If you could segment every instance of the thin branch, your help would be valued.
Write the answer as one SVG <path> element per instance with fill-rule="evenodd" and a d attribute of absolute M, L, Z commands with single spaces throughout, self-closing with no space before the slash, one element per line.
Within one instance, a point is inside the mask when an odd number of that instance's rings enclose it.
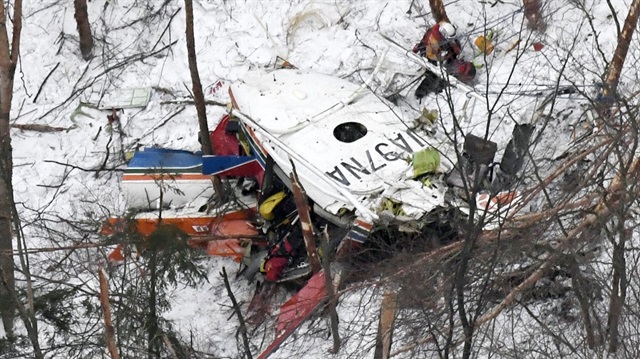
<path fill-rule="evenodd" d="M 620 36 L 621 32 L 621 29 L 619 21 L 617 15 L 616 11 L 611 2 L 611 0 L 606 0 L 608 6 L 611 11 L 611 15 L 613 19 L 616 26 L 616 32 L 617 36 Z"/>
<path fill-rule="evenodd" d="M 173 19 L 178 14 L 181 9 L 182 8 L 178 8 L 170 17 L 168 22 L 165 28 L 159 37 L 157 41 L 152 48 L 153 51 L 159 43 L 162 39 L 162 38 L 167 31 L 169 29 Z"/>
<path fill-rule="evenodd" d="M 51 76 L 58 67 L 59 67 L 60 63 L 59 61 L 54 67 L 47 75 L 44 79 L 39 88 L 33 100 L 33 103 L 36 103 L 37 100 L 46 83 Z"/>
<path fill-rule="evenodd" d="M 58 161 L 52 160 L 45 160 L 42 162 L 47 163 L 52 163 L 75 169 L 77 169 L 86 172 L 96 172 L 105 171 L 120 172 L 124 172 L 124 169 L 112 168 L 90 169 L 74 165 L 67 163 L 63 163 Z"/>
<path fill-rule="evenodd" d="M 252 356 L 250 348 L 249 341 L 247 335 L 247 328 L 242 314 L 239 306 L 233 293 L 229 282 L 227 273 L 225 267 L 223 267 L 221 272 L 228 295 L 231 301 L 235 312 L 238 318 L 240 325 L 239 331 L 240 331 L 242 337 L 246 355 L 248 359 L 252 359 Z"/>

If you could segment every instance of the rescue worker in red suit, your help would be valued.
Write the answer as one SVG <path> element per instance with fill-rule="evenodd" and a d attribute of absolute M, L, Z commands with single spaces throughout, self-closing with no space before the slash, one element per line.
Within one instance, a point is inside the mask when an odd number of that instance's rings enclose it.
<path fill-rule="evenodd" d="M 442 66 L 448 74 L 454 76 L 461 81 L 467 83 L 471 83 L 475 77 L 476 71 L 472 63 L 458 57 L 461 53 L 461 44 L 456 38 L 456 28 L 452 24 L 442 21 L 427 30 L 424 36 L 419 43 L 414 46 L 413 52 L 427 58 L 430 63 Z M 440 75 L 427 70 L 424 79 L 416 90 L 415 95 L 419 100 L 431 92 L 439 93 L 444 89 L 445 85 Z"/>
<path fill-rule="evenodd" d="M 443 21 L 428 29 L 423 38 L 419 43 L 414 46 L 413 51 L 414 53 L 418 53 L 422 56 L 427 58 L 433 64 L 443 63 L 448 63 L 456 59 L 461 52 L 461 46 L 458 40 L 455 38 L 456 34 L 456 29 L 452 24 Z"/>
<path fill-rule="evenodd" d="M 299 224 L 297 221 L 292 224 L 291 232 L 285 234 L 279 233 L 282 238 L 279 242 L 270 248 L 268 255 L 263 261 L 260 271 L 265 274 L 265 279 L 269 282 L 275 282 L 281 278 L 286 268 L 296 264 L 297 260 L 303 257 L 305 249 L 302 232 Z"/>

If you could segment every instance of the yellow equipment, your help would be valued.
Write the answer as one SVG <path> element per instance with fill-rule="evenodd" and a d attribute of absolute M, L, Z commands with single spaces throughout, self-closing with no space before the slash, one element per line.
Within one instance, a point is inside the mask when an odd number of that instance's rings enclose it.
<path fill-rule="evenodd" d="M 491 31 L 486 37 L 483 35 L 479 36 L 474 42 L 476 46 L 480 51 L 485 53 L 486 55 L 490 55 L 493 51 L 494 50 L 494 46 L 491 41 L 493 37 L 493 33 Z"/>
<path fill-rule="evenodd" d="M 262 217 L 266 220 L 271 221 L 275 219 L 275 215 L 274 211 L 277 206 L 286 198 L 286 193 L 283 191 L 274 194 L 267 198 L 259 207 L 259 212 Z"/>

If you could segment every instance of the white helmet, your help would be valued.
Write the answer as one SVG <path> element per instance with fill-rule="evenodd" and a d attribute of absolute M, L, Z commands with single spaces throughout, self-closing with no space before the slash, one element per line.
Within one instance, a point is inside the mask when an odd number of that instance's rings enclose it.
<path fill-rule="evenodd" d="M 439 30 L 445 39 L 453 39 L 456 35 L 456 27 L 451 24 L 447 22 L 441 22 L 439 25 Z"/>

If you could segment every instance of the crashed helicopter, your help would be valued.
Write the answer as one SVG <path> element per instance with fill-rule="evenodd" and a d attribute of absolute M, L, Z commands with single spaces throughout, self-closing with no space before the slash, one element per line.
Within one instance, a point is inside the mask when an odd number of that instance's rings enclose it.
<path fill-rule="evenodd" d="M 503 125 L 502 120 L 487 124 L 484 114 L 469 109 L 469 95 L 450 93 L 448 106 L 437 104 L 441 108 L 462 109 L 457 113 L 439 113 L 436 123 L 424 123 L 371 90 L 369 81 L 359 85 L 334 76 L 288 68 L 271 71 L 255 71 L 229 87 L 231 109 L 211 134 L 215 155 L 209 156 L 179 150 L 147 149 L 135 153 L 121 180 L 131 207 L 163 208 L 162 223 L 174 225 L 189 235 L 193 244 L 204 248 L 212 255 L 230 256 L 245 263 L 245 276 L 251 279 L 262 271 L 268 281 L 279 282 L 307 279 L 306 285 L 280 309 L 275 340 L 264 353 L 268 355 L 311 313 L 322 303 L 326 294 L 324 273 L 309 264 L 302 228 L 310 225 L 315 234 L 326 228 L 336 258 L 342 259 L 366 242 L 376 226 L 395 226 L 403 230 L 417 232 L 439 218 L 440 209 L 455 208 L 464 213 L 472 192 L 478 205 L 476 213 L 486 226 L 496 225 L 518 200 L 520 194 L 505 187 L 505 179 L 516 173 L 520 166 L 493 166 L 498 147 L 509 147 L 505 140 L 494 142 L 483 136 L 487 127 Z M 155 212 L 140 212 L 131 223 L 119 218 L 110 218 L 101 231 L 107 235 L 135 227 L 143 236 L 152 233 L 161 221 Z M 213 195 L 212 174 L 226 180 L 234 195 L 224 203 L 210 201 Z M 311 224 L 302 220 L 292 192 L 298 183 L 306 193 Z M 528 142 L 532 130 L 515 127 L 513 131 Z M 116 250 L 113 259 L 121 256 Z"/>

